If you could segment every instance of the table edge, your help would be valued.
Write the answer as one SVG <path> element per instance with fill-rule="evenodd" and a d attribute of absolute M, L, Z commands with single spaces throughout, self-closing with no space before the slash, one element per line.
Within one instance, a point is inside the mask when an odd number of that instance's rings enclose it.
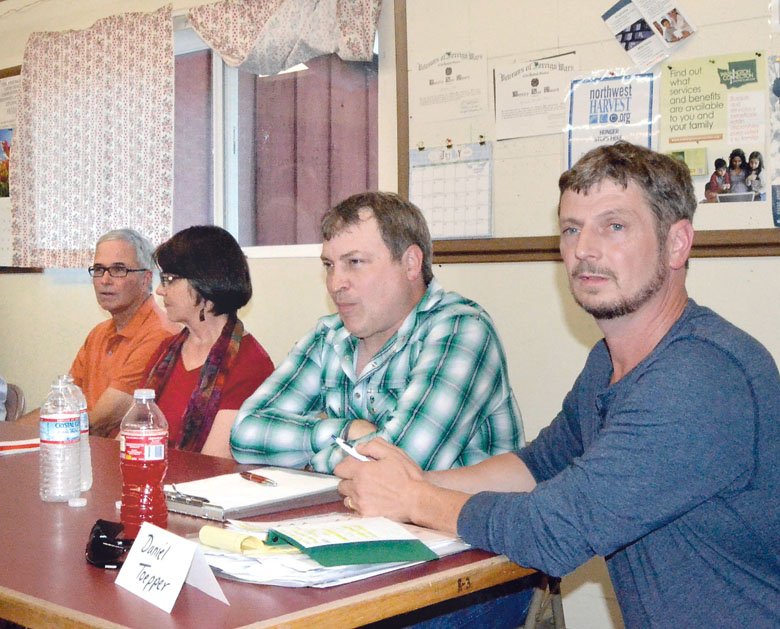
<path fill-rule="evenodd" d="M 4 586 L 0 586 L 0 604 L 3 610 L 2 618 L 29 627 L 35 627 L 50 626 L 58 624 L 65 620 L 69 621 L 68 626 L 74 628 L 124 629 L 125 625 L 118 624 L 102 618 L 20 592 Z"/>
<path fill-rule="evenodd" d="M 269 627 L 283 627 L 291 629 L 307 629 L 341 627 L 346 628 L 357 627 L 440 602 L 475 592 L 535 573 L 534 569 L 524 568 L 513 563 L 504 555 L 497 555 L 469 564 L 356 595 L 271 619 L 245 625 L 242 629 L 261 629 Z M 409 591 L 416 591 L 416 596 L 409 598 Z"/>

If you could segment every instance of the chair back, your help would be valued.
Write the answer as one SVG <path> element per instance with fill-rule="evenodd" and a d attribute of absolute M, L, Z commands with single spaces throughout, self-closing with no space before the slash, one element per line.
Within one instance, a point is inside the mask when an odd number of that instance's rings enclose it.
<path fill-rule="evenodd" d="M 24 412 L 25 404 L 25 400 L 23 392 L 19 386 L 9 383 L 7 385 L 7 393 L 5 405 L 6 413 L 6 421 L 16 421 Z"/>

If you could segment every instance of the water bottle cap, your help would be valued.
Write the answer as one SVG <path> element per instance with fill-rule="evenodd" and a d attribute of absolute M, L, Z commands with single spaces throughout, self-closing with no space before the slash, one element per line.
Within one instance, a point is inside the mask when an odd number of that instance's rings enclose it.
<path fill-rule="evenodd" d="M 67 384 L 72 384 L 74 381 L 72 374 L 68 373 L 63 375 L 59 376 L 59 380 Z"/>
<path fill-rule="evenodd" d="M 156 395 L 155 390 L 153 389 L 136 389 L 134 392 L 134 399 L 139 400 L 154 400 Z"/>

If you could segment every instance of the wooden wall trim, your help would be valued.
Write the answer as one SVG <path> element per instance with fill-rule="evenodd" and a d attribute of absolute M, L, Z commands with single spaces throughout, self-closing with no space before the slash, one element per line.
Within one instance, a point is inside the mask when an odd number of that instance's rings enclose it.
<path fill-rule="evenodd" d="M 467 263 L 527 262 L 540 261 L 560 261 L 557 235 L 537 237 L 497 238 L 453 240 L 440 240 L 434 242 L 434 264 Z M 696 258 L 727 257 L 751 257 L 780 256 L 780 229 L 751 229 L 747 230 L 720 230 L 702 231 L 695 234 L 691 257 Z"/>
<path fill-rule="evenodd" d="M 394 0 L 395 58 L 396 86 L 396 102 L 397 162 L 397 192 L 405 198 L 409 198 L 409 115 L 408 86 L 408 53 L 407 49 L 406 0 Z"/>

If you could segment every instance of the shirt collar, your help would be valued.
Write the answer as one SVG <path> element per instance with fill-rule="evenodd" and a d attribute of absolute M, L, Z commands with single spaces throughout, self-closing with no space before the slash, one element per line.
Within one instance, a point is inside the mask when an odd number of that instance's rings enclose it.
<path fill-rule="evenodd" d="M 128 338 L 135 336 L 144 325 L 149 316 L 154 314 L 154 307 L 156 304 L 152 295 L 149 295 L 138 310 L 124 327 L 120 330 L 116 330 L 116 326 L 114 322 L 115 334 Z"/>
<path fill-rule="evenodd" d="M 437 279 L 433 278 L 429 284 L 423 296 L 415 307 L 407 316 L 398 330 L 387 342 L 377 355 L 384 353 L 389 346 L 398 343 L 402 346 L 417 324 L 417 318 L 419 314 L 431 310 L 440 303 L 444 295 L 444 291 Z M 348 332 L 337 314 L 324 323 L 330 328 L 327 339 L 342 356 L 352 356 L 356 350 L 359 340 Z"/>

